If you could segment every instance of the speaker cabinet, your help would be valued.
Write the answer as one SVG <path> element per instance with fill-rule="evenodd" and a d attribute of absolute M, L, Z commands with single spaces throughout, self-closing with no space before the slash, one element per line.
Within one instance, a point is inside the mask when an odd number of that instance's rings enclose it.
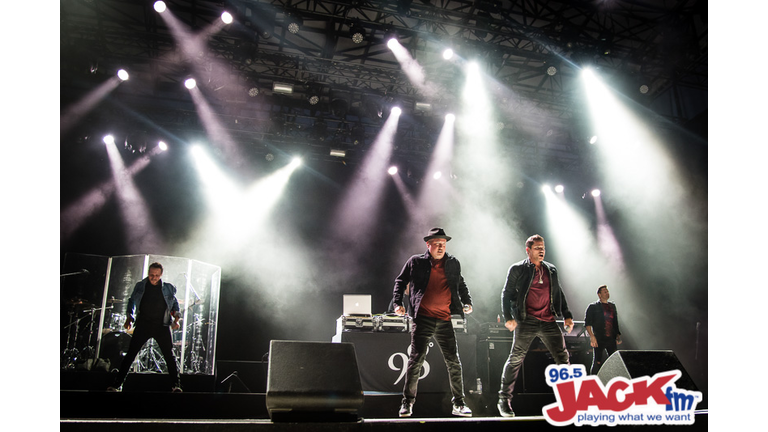
<path fill-rule="evenodd" d="M 616 377 L 623 377 L 629 380 L 644 376 L 652 376 L 658 373 L 673 370 L 681 370 L 681 376 L 675 383 L 676 387 L 692 391 L 698 391 L 697 387 L 673 351 L 668 350 L 635 351 L 619 350 L 614 353 L 604 362 L 597 375 L 601 382 L 605 385 L 612 379 Z"/>
<path fill-rule="evenodd" d="M 270 417 L 274 422 L 283 421 L 297 422 L 304 421 L 358 421 L 363 402 L 363 394 L 356 355 L 353 343 L 339 343 L 284 341 L 272 340 L 270 344 L 267 384 L 266 403 Z"/>

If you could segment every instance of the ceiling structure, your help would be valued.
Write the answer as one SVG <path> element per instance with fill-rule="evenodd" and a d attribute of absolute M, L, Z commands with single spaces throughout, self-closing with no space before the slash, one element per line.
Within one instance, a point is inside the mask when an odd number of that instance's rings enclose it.
<path fill-rule="evenodd" d="M 297 147 L 318 159 L 354 162 L 376 135 L 393 103 L 401 104 L 409 120 L 399 124 L 395 155 L 413 161 L 426 161 L 446 113 L 458 106 L 463 73 L 458 62 L 445 62 L 441 53 L 449 47 L 462 59 L 479 61 L 495 99 L 498 132 L 508 151 L 531 167 L 555 164 L 559 170 L 575 173 L 585 169 L 587 127 L 577 78 L 581 66 L 594 65 L 614 87 L 647 109 L 656 125 L 685 125 L 706 109 L 707 73 L 707 2 L 702 0 L 399 0 L 294 0 L 166 1 L 169 10 L 190 32 L 186 40 L 195 41 L 198 34 L 207 34 L 199 51 L 186 50 L 153 7 L 154 0 L 61 0 L 61 91 L 62 111 L 124 67 L 132 75 L 104 103 L 80 121 L 80 131 L 117 121 L 148 136 L 161 131 L 181 137 L 204 129 L 183 81 L 194 74 L 216 117 L 234 140 L 258 154 Z M 434 91 L 428 93 L 412 82 L 385 43 L 392 31 L 421 67 Z M 235 16 L 232 25 L 220 24 L 223 10 Z M 274 83 L 291 85 L 291 94 L 275 92 Z M 331 148 L 346 150 L 346 159 L 328 155 Z"/>

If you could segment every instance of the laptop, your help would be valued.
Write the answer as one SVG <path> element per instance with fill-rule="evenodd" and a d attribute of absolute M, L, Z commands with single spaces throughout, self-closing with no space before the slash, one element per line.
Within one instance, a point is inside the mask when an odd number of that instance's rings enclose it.
<path fill-rule="evenodd" d="M 343 315 L 347 316 L 358 315 L 371 316 L 371 295 L 355 295 L 345 294 L 343 297 Z"/>

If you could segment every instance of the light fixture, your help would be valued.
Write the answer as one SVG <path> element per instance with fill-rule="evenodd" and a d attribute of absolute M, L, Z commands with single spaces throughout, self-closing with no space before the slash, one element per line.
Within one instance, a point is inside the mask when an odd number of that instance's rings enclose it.
<path fill-rule="evenodd" d="M 598 189 L 594 189 L 593 191 L 592 189 L 591 195 L 594 197 L 599 197 L 601 195 L 601 191 Z"/>
<path fill-rule="evenodd" d="M 161 141 L 159 141 L 158 144 L 158 148 L 162 151 L 166 151 L 168 150 L 168 146 L 165 142 Z"/>
<path fill-rule="evenodd" d="M 267 153 L 265 156 L 265 160 L 269 162 L 272 162 L 274 159 L 275 158 L 273 154 L 271 153 Z"/>
<path fill-rule="evenodd" d="M 416 111 L 424 112 L 428 112 L 431 111 L 432 107 L 433 106 L 429 103 L 423 102 L 416 102 L 414 107 Z"/>
<path fill-rule="evenodd" d="M 110 134 L 107 135 L 103 137 L 103 142 L 106 144 L 114 144 L 115 142 L 114 136 Z"/>
<path fill-rule="evenodd" d="M 386 171 L 391 175 L 395 175 L 398 171 L 398 170 L 397 166 L 392 166 Z"/>
<path fill-rule="evenodd" d="M 226 24 L 231 24 L 233 21 L 233 16 L 228 12 L 226 11 L 222 13 L 221 18 L 222 22 L 223 22 Z"/>
<path fill-rule="evenodd" d="M 293 85 L 288 83 L 280 83 L 276 82 L 274 83 L 273 84 L 273 90 L 275 93 L 292 94 L 293 92 Z"/>
<path fill-rule="evenodd" d="M 391 109 L 391 114 L 399 116 L 402 112 L 402 110 L 401 108 L 396 106 Z"/>
<path fill-rule="evenodd" d="M 442 173 L 439 171 L 438 171 L 433 174 L 433 179 L 437 180 L 441 178 L 442 177 Z"/>
<path fill-rule="evenodd" d="M 451 113 L 447 113 L 445 117 L 445 120 L 451 122 L 455 121 L 455 115 Z"/>
<path fill-rule="evenodd" d="M 454 53 L 452 49 L 448 48 L 443 51 L 443 57 L 445 60 L 449 60 L 453 57 Z"/>
<path fill-rule="evenodd" d="M 290 33 L 294 34 L 298 34 L 303 23 L 303 20 L 294 12 L 286 12 L 286 18 L 287 28 Z"/>
<path fill-rule="evenodd" d="M 557 68 L 554 66 L 549 66 L 547 69 L 547 73 L 549 76 L 553 76 L 556 75 L 557 71 Z"/>
<path fill-rule="evenodd" d="M 196 87 L 196 80 L 193 78 L 188 78 L 190 79 L 185 80 L 184 84 L 187 89 L 192 89 Z"/>
<path fill-rule="evenodd" d="M 128 72 L 123 69 L 120 69 L 117 73 L 118 78 L 122 81 L 125 81 L 129 79 L 129 75 Z"/>
<path fill-rule="evenodd" d="M 355 21 L 350 28 L 349 34 L 351 39 L 352 39 L 353 43 L 358 44 L 362 43 L 365 39 L 366 35 L 365 29 L 360 25 L 359 21 Z"/>
<path fill-rule="evenodd" d="M 564 186 L 562 185 L 556 185 L 555 188 L 555 192 L 558 193 L 563 193 L 564 189 Z"/>
<path fill-rule="evenodd" d="M 167 8 L 165 2 L 161 1 L 156 1 L 154 4 L 154 9 L 159 13 L 163 13 Z"/>
<path fill-rule="evenodd" d="M 254 97 L 258 96 L 259 92 L 259 88 L 257 87 L 253 87 L 249 89 L 248 94 L 250 97 Z"/>
<path fill-rule="evenodd" d="M 316 105 L 318 104 L 320 99 L 319 96 L 312 94 L 308 99 L 310 105 Z"/>
<path fill-rule="evenodd" d="M 595 136 L 590 137 L 589 142 L 591 144 L 596 144 L 598 138 L 595 134 Z"/>
<path fill-rule="evenodd" d="M 647 94 L 649 91 L 649 86 L 644 84 L 639 87 L 640 94 Z"/>
<path fill-rule="evenodd" d="M 346 157 L 346 151 L 342 149 L 330 149 L 330 156 L 339 157 L 344 158 L 342 157 Z"/>

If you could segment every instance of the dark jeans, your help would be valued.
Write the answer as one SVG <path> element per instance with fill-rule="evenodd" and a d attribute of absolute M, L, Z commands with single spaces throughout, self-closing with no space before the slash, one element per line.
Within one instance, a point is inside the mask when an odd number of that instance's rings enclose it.
<path fill-rule="evenodd" d="M 419 378 L 424 360 L 427 354 L 429 342 L 433 336 L 441 350 L 448 370 L 453 404 L 464 404 L 464 395 L 462 373 L 462 368 L 458 352 L 457 342 L 451 321 L 445 321 L 429 317 L 415 317 L 412 322 L 412 326 L 410 352 L 403 393 L 405 400 L 412 403 L 416 397 Z"/>
<path fill-rule="evenodd" d="M 535 338 L 539 337 L 554 359 L 556 364 L 569 364 L 569 355 L 566 349 L 563 335 L 556 322 L 544 322 L 532 317 L 528 317 L 517 325 L 514 331 L 514 342 L 508 358 L 505 364 L 501 379 L 501 388 L 498 396 L 503 399 L 511 399 L 519 372 L 531 344 Z"/>
<path fill-rule="evenodd" d="M 174 354 L 172 349 L 173 345 L 170 327 L 160 324 L 156 325 L 152 325 L 137 323 L 129 345 L 128 351 L 122 361 L 114 382 L 113 386 L 118 387 L 122 385 L 134 360 L 145 343 L 151 338 L 155 339 L 165 361 L 168 371 L 171 387 L 180 387 L 180 381 L 179 372 Z"/>
<path fill-rule="evenodd" d="M 591 367 L 590 374 L 596 375 L 601 367 L 605 359 L 613 354 L 617 349 L 617 345 L 615 337 L 614 338 L 606 337 L 596 337 L 598 346 L 593 349 L 593 359 Z"/>

